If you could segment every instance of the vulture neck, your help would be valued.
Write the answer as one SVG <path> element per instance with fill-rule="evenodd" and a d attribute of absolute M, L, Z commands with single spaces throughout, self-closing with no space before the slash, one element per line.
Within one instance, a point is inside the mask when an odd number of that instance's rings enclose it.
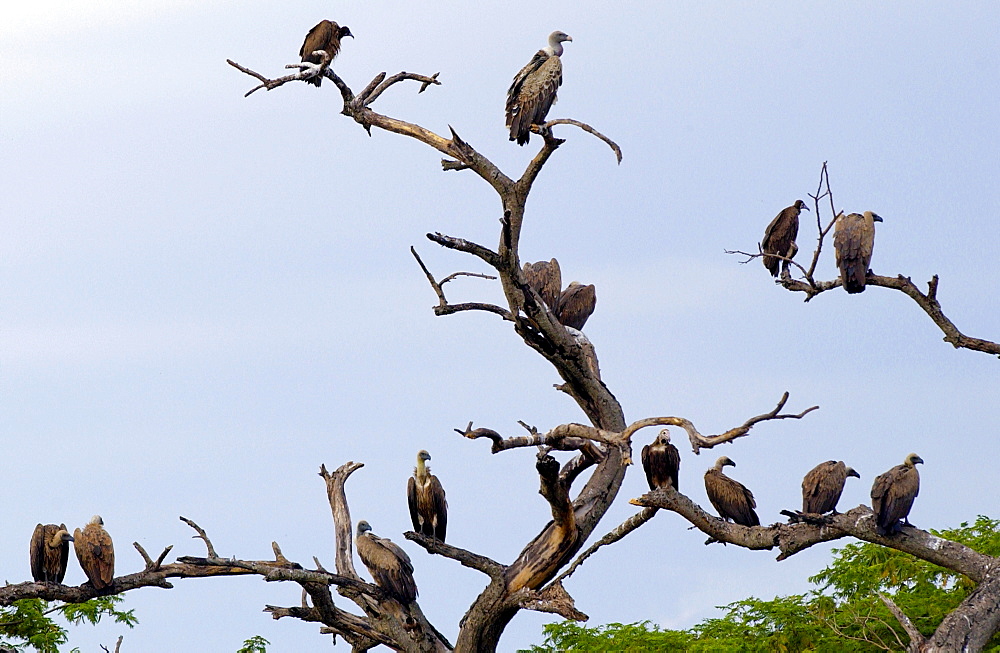
<path fill-rule="evenodd" d="M 47 545 L 51 548 L 60 548 L 62 544 L 62 531 L 58 531 L 52 535 Z"/>
<path fill-rule="evenodd" d="M 564 48 L 560 42 L 556 42 L 554 43 L 550 41 L 549 45 L 542 50 L 550 56 L 560 56 L 564 53 Z"/>
<path fill-rule="evenodd" d="M 429 473 L 429 469 L 423 459 L 417 459 L 417 465 L 415 469 L 415 475 L 418 480 L 423 483 L 428 479 Z"/>

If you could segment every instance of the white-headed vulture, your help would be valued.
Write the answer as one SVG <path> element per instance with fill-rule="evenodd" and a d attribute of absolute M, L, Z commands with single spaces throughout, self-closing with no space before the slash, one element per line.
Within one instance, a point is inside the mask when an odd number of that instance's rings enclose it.
<path fill-rule="evenodd" d="M 514 78 L 508 92 L 505 110 L 506 114 L 506 125 L 510 131 L 509 139 L 523 145 L 529 142 L 532 124 L 544 125 L 546 115 L 556 99 L 557 91 L 562 82 L 562 71 L 561 56 L 563 52 L 562 42 L 573 41 L 571 37 L 560 31 L 555 31 L 548 36 L 548 46 L 537 52 L 528 64 L 521 69 Z"/>
<path fill-rule="evenodd" d="M 420 450 L 417 455 L 417 464 L 413 475 L 408 479 L 407 490 L 408 505 L 414 531 L 445 542 L 447 524 L 447 504 L 445 492 L 438 478 L 430 473 L 430 469 L 425 463 L 432 458 L 426 450 Z"/>
<path fill-rule="evenodd" d="M 389 540 L 370 534 L 371 528 L 367 521 L 362 520 L 357 524 L 356 545 L 359 556 L 371 574 L 376 584 L 390 596 L 403 605 L 411 603 L 416 599 L 417 590 L 413 575 L 413 567 L 408 555 L 398 546 Z"/>
<path fill-rule="evenodd" d="M 659 433 L 654 442 L 644 446 L 641 452 L 641 460 L 650 489 L 654 490 L 668 485 L 678 490 L 678 479 L 680 460 L 680 456 L 676 447 L 670 443 L 669 429 L 662 429 Z"/>
<path fill-rule="evenodd" d="M 74 533 L 74 546 L 79 563 L 93 586 L 99 590 L 106 588 L 112 584 L 114 576 L 114 552 L 112 540 L 103 527 L 103 519 L 96 514 L 82 530 L 77 528 Z"/>

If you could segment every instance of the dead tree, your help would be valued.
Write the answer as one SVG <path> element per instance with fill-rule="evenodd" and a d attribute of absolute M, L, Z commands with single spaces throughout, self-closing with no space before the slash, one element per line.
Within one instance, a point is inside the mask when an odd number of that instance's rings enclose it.
<path fill-rule="evenodd" d="M 490 312 L 513 324 L 515 334 L 552 364 L 564 382 L 558 388 L 574 399 L 591 424 L 561 424 L 543 432 L 524 424 L 527 435 L 505 435 L 469 424 L 457 432 L 468 439 L 489 439 L 494 454 L 521 447 L 539 447 L 536 463 L 541 495 L 549 505 L 552 518 L 508 565 L 413 532 L 404 535 L 431 554 L 442 555 L 488 576 L 487 584 L 463 617 L 454 645 L 424 617 L 417 600 L 403 605 L 379 586 L 364 581 L 354 568 L 352 524 L 345 488 L 346 480 L 364 465 L 348 462 L 332 472 L 320 467 L 332 513 L 337 549 L 334 573 L 314 558 L 312 569 L 287 559 L 274 542 L 274 561 L 220 558 L 205 530 L 183 517 L 205 543 L 205 557 L 181 556 L 175 563 L 163 564 L 170 546 L 154 561 L 136 544 L 146 566 L 142 571 L 113 579 L 112 587 L 99 591 L 87 585 L 69 587 L 52 583 L 23 583 L 0 588 L 0 606 L 25 598 L 78 602 L 106 593 L 119 593 L 146 586 L 171 587 L 169 579 L 256 574 L 268 581 L 297 582 L 304 590 L 301 606 L 266 606 L 274 619 L 289 617 L 321 624 L 321 632 L 344 638 L 354 650 L 365 651 L 381 644 L 398 651 L 494 651 L 507 624 L 523 609 L 549 612 L 571 619 L 585 619 L 562 584 L 591 554 L 635 530 L 662 509 L 675 511 L 715 540 L 755 549 L 780 549 L 780 560 L 819 542 L 850 536 L 895 548 L 962 573 L 979 586 L 926 643 L 925 650 L 975 650 L 1000 628 L 1000 612 L 994 609 L 1000 595 L 1000 561 L 911 527 L 889 538 L 876 534 L 870 510 L 862 506 L 821 521 L 746 527 L 725 523 L 671 488 L 657 490 L 632 501 L 644 509 L 581 552 L 616 498 L 632 459 L 632 439 L 642 428 L 671 425 L 685 430 L 694 453 L 745 436 L 761 422 L 802 418 L 817 407 L 783 414 L 787 392 L 772 410 L 716 435 L 704 435 L 685 417 L 649 417 L 627 424 L 620 404 L 598 375 L 595 347 L 581 332 L 565 328 L 535 290 L 524 280 L 518 249 L 529 193 L 544 166 L 564 141 L 551 132 L 556 125 L 574 125 L 606 142 L 621 161 L 619 146 L 582 121 L 556 119 L 536 127 L 544 144 L 517 179 L 508 176 L 452 130 L 448 139 L 418 125 L 377 113 L 370 107 L 390 86 L 410 80 L 420 82 L 420 91 L 438 83 L 437 75 L 379 74 L 357 95 L 331 70 L 293 64 L 300 72 L 272 80 L 233 62 L 229 63 L 262 82 L 247 94 L 322 74 L 332 81 L 342 94 L 342 112 L 370 132 L 372 127 L 414 138 L 444 154 L 443 170 L 469 170 L 490 185 L 498 195 L 499 237 L 495 249 L 454 236 L 432 233 L 426 235 L 434 244 L 481 259 L 495 274 L 455 273 L 439 279 L 414 255 L 437 296 L 436 315 L 473 311 Z M 443 286 L 461 274 L 499 280 L 506 305 L 448 302 Z M 354 603 L 360 615 L 337 606 L 335 594 Z M 555 450 L 575 453 L 562 465 L 550 454 Z"/>

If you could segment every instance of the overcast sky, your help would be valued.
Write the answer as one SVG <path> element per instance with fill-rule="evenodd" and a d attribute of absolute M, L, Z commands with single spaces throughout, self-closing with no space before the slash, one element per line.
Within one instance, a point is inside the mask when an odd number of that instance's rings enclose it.
<path fill-rule="evenodd" d="M 686 416 L 704 433 L 719 433 L 771 408 L 787 389 L 790 412 L 821 405 L 804 420 L 763 423 L 747 438 L 697 457 L 682 446 L 681 490 L 707 507 L 701 476 L 719 454 L 739 463 L 730 474 L 753 489 L 765 524 L 799 504 L 801 475 L 821 460 L 844 459 L 863 476 L 849 481 L 840 507 L 866 502 L 872 478 L 915 450 L 926 462 L 911 521 L 922 528 L 944 528 L 1000 511 L 995 468 L 1000 360 L 951 347 L 911 299 L 880 287 L 852 297 L 837 289 L 808 303 L 774 285 L 758 260 L 744 266 L 724 249 L 754 249 L 773 215 L 816 190 L 821 166 L 827 160 L 838 209 L 881 214 L 872 267 L 880 275 L 906 274 L 922 285 L 936 272 L 943 309 L 967 335 L 999 339 L 996 182 L 1000 177 L 1000 65 L 997 3 L 936 3 L 548 3 L 388 2 L 302 3 L 145 1 L 5 3 L 0 12 L 0 441 L 4 454 L 4 535 L 0 540 L 2 581 L 29 580 L 27 544 L 36 522 L 65 522 L 72 530 L 99 512 L 116 542 L 118 575 L 142 569 L 133 540 L 155 554 L 203 555 L 179 514 L 205 527 L 221 555 L 265 559 L 275 539 L 290 559 L 334 565 L 333 532 L 319 466 L 364 461 L 347 486 L 353 515 L 410 551 L 424 611 L 450 638 L 486 577 L 404 542 L 409 523 L 403 490 L 418 449 L 427 448 L 450 502 L 449 541 L 508 564 L 549 519 L 528 449 L 490 456 L 488 442 L 463 440 L 451 430 L 468 422 L 518 436 L 517 419 L 544 429 L 585 418 L 568 397 L 552 389 L 559 376 L 494 315 L 432 316 L 435 297 L 407 249 L 414 244 L 433 272 L 486 271 L 479 262 L 427 242 L 425 232 L 438 231 L 495 246 L 501 209 L 493 190 L 469 172 L 441 172 L 438 152 L 401 136 L 364 130 L 341 114 L 336 87 L 295 84 L 243 98 L 255 81 L 225 64 L 227 57 L 273 77 L 284 73 L 309 28 L 325 17 L 352 28 L 334 68 L 357 91 L 380 71 L 440 72 L 441 85 L 417 96 L 415 84 L 395 86 L 373 108 L 446 135 L 450 126 L 513 177 L 539 148 L 509 143 L 503 124 L 503 98 L 511 78 L 556 28 L 568 32 L 563 85 L 550 116 L 583 120 L 619 142 L 625 154 L 620 167 L 604 144 L 572 127 L 556 128 L 567 141 L 546 165 L 529 200 L 521 248 L 522 260 L 559 258 L 565 279 L 597 284 L 598 307 L 585 330 L 597 348 L 604 379 L 631 420 L 660 415 Z M 733 600 L 803 592 L 831 555 L 822 545 L 777 564 L 774 553 L 711 545 L 673 513 L 661 512 L 651 523 L 588 561 L 566 585 L 592 624 L 649 620 L 670 628 L 689 627 Z M 270 620 L 263 605 L 298 605 L 299 587 L 249 579 L 179 580 L 174 590 L 144 589 L 126 595 L 141 624 L 125 634 L 125 652 L 234 651 L 251 634 L 266 636 L 273 652 L 327 650 L 330 640 L 309 623 Z M 521 612 L 500 643 L 504 651 L 539 641 L 547 615 Z M 447 286 L 452 301 L 503 301 L 495 282 L 464 278 Z M 636 466 L 595 537 L 635 512 L 626 502 L 646 489 Z M 73 630 L 71 643 L 87 653 L 113 643 L 123 628 L 104 625 Z M 798 242 L 808 252 L 816 236 L 807 213 Z M 80 584 L 85 576 L 72 560 L 66 582 Z M 830 251 L 819 276 L 834 278 Z"/>

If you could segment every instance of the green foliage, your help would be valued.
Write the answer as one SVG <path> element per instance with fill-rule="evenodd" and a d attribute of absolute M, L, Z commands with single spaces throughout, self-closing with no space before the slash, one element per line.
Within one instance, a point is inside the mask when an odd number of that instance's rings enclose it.
<path fill-rule="evenodd" d="M 115 621 L 133 627 L 138 622 L 132 610 L 124 611 L 118 610 L 116 606 L 125 600 L 120 596 L 110 596 L 93 599 L 83 603 L 52 606 L 47 602 L 40 599 L 28 599 L 16 601 L 10 606 L 0 610 L 0 646 L 23 650 L 28 647 L 40 653 L 58 653 L 59 647 L 67 642 L 68 636 L 67 630 L 55 622 L 50 615 L 60 612 L 71 625 L 78 625 L 82 623 L 98 624 L 104 616 L 112 617 Z"/>
<path fill-rule="evenodd" d="M 244 641 L 243 646 L 236 653 L 267 653 L 266 647 L 270 642 L 261 636 L 257 635 L 258 636 L 253 636 Z"/>
<path fill-rule="evenodd" d="M 686 631 L 662 630 L 648 622 L 587 628 L 568 622 L 546 625 L 544 644 L 527 649 L 526 653 L 605 651 L 623 652 L 661 650 L 696 653 L 768 653 L 775 652 L 858 653 L 905 649 L 909 638 L 877 595 L 888 595 L 926 636 L 931 634 L 944 617 L 962 602 L 974 586 L 966 577 L 898 551 L 868 543 L 853 543 L 833 551 L 834 561 L 825 569 L 808 580 L 820 587 L 808 594 L 780 597 L 767 601 L 752 597 L 720 607 L 726 612 L 722 617 L 707 619 Z M 981 516 L 971 525 L 965 521 L 957 528 L 933 533 L 942 538 L 958 542 L 985 554 L 1000 557 L 1000 521 Z M 983 650 L 1000 653 L 1000 636 L 995 636 Z"/>

